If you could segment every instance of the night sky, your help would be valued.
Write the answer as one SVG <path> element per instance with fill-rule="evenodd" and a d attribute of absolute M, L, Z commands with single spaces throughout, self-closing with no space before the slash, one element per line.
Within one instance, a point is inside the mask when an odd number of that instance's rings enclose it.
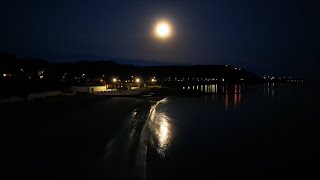
<path fill-rule="evenodd" d="M 183 65 L 196 64 L 229 64 L 243 67 L 251 71 L 263 74 L 284 75 L 291 75 L 301 77 L 311 77 L 316 74 L 318 62 L 320 55 L 320 25 L 320 7 L 318 1 L 304 0 L 298 1 L 290 0 L 286 1 L 276 0 L 253 0 L 189 1 L 185 0 L 175 1 L 118 1 L 96 0 L 44 0 L 23 0 L 19 1 L 11 0 L 0 0 L 0 51 L 14 52 L 20 57 L 28 57 L 43 58 L 53 62 L 85 60 L 123 59 L 134 64 L 138 62 L 142 65 L 159 64 L 179 64 Z M 159 41 L 151 36 L 152 28 L 155 21 L 162 18 L 168 19 L 174 26 L 174 35 L 166 41 Z"/>

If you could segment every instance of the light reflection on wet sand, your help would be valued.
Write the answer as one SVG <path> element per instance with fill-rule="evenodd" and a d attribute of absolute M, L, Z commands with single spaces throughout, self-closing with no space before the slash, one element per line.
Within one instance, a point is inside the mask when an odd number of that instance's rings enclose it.
<path fill-rule="evenodd" d="M 152 107 L 150 114 L 148 126 L 149 128 L 151 137 L 154 137 L 153 141 L 154 143 L 155 148 L 159 154 L 163 157 L 167 156 L 166 155 L 166 151 L 169 147 L 170 146 L 171 134 L 171 121 L 164 110 L 160 107 L 159 109 L 160 104 L 166 103 L 168 99 L 164 99 L 160 101 L 157 104 Z"/>
<path fill-rule="evenodd" d="M 163 103 L 167 103 L 168 99 L 164 98 L 151 107 L 149 114 L 148 119 L 141 133 L 136 162 L 140 177 L 144 178 L 148 178 L 147 171 L 147 154 L 149 147 L 147 146 L 151 145 L 151 148 L 156 150 L 160 157 L 165 157 L 167 151 L 170 147 L 172 135 L 172 131 L 171 120 L 167 115 L 165 109 L 161 106 Z"/>

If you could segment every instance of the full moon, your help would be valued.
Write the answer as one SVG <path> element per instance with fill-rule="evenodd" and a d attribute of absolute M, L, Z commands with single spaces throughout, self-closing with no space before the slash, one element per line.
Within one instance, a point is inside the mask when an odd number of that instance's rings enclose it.
<path fill-rule="evenodd" d="M 171 36 L 172 32 L 172 28 L 170 24 L 166 21 L 159 21 L 161 22 L 157 22 L 154 27 L 154 33 L 155 37 L 162 39 L 165 39 Z"/>

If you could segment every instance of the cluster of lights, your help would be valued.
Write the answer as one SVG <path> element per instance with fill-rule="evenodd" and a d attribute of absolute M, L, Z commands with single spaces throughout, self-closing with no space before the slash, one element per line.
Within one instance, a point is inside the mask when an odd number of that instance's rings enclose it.
<path fill-rule="evenodd" d="M 190 81 L 199 81 L 197 82 L 202 81 L 216 81 L 219 79 L 213 78 L 182 78 L 180 79 L 176 77 L 173 78 L 169 77 L 165 77 L 165 81 L 172 81 L 171 79 L 173 79 L 173 81 L 179 81 L 178 82 L 182 81 L 181 82 L 186 80 L 188 81 L 192 80 Z"/>
<path fill-rule="evenodd" d="M 240 70 L 239 71 L 243 69 L 235 67 L 230 66 L 232 68 L 236 70 Z M 225 66 L 228 67 L 229 65 L 226 64 Z"/>
<path fill-rule="evenodd" d="M 277 80 L 281 80 L 285 82 L 303 82 L 303 80 L 292 79 L 292 77 L 277 77 L 265 75 L 261 76 L 263 75 L 256 74 L 258 75 L 262 78 L 266 80 L 270 80 L 273 81 Z"/>
<path fill-rule="evenodd" d="M 157 82 L 156 78 L 154 76 L 151 80 L 151 82 Z"/>
<path fill-rule="evenodd" d="M 43 70 L 39 70 L 41 71 L 38 71 L 38 75 L 40 79 L 43 79 L 44 78 L 43 73 L 44 75 L 44 71 Z"/>
<path fill-rule="evenodd" d="M 112 81 L 113 82 L 115 83 L 121 81 L 116 78 L 113 78 Z M 140 78 L 136 78 L 135 81 L 137 83 L 139 83 L 141 81 Z M 125 82 L 130 82 L 130 80 L 125 80 Z"/>
<path fill-rule="evenodd" d="M 123 82 L 130 83 L 128 82 L 133 82 L 140 83 L 141 81 L 141 79 L 140 78 L 136 78 L 131 80 L 126 80 Z M 121 82 L 119 79 L 115 78 L 114 79 L 113 77 L 112 82 L 116 83 L 117 82 Z M 154 76 L 152 79 L 151 77 L 151 82 L 157 82 L 157 80 Z M 132 78 L 134 77 L 132 76 L 131 76 Z"/>

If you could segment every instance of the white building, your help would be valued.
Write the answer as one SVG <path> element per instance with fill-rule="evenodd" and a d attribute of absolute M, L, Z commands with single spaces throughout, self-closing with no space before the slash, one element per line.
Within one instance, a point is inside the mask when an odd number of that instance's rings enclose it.
<path fill-rule="evenodd" d="M 100 86 L 72 86 L 72 90 L 73 92 L 82 93 L 87 93 L 102 92 L 106 92 L 107 90 L 106 85 L 102 86 L 102 85 Z"/>

